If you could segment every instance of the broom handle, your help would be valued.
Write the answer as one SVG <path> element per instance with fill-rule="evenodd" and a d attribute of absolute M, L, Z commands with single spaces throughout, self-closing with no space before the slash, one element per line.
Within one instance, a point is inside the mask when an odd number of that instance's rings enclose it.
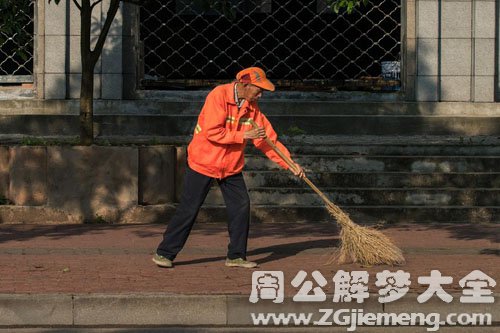
<path fill-rule="evenodd" d="M 265 139 L 266 143 L 280 156 L 289 167 L 290 169 L 295 170 L 296 170 L 295 163 L 276 146 L 266 135 Z M 323 201 L 329 205 L 333 205 L 326 195 L 307 178 L 305 175 L 302 179 L 320 196 Z M 254 119 L 249 119 L 250 124 L 252 125 L 254 129 L 258 128 L 258 125 L 252 120 Z"/>

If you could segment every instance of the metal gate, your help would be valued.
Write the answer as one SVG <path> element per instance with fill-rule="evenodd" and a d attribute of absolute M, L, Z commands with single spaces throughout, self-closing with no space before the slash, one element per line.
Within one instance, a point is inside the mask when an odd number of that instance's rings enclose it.
<path fill-rule="evenodd" d="M 385 0 L 372 2 L 350 14 L 345 13 L 335 14 L 326 4 L 325 0 L 215 0 L 216 8 L 205 8 L 206 0 L 191 1 L 187 0 L 149 0 L 140 12 L 140 34 L 142 49 L 141 59 L 144 72 L 141 82 L 144 88 L 171 88 L 190 89 L 209 86 L 216 82 L 231 80 L 239 69 L 250 66 L 261 66 L 268 72 L 269 76 L 281 89 L 318 90 L 336 88 L 341 89 L 377 89 L 381 86 L 399 86 L 398 68 L 401 54 L 401 4 L 399 0 Z M 383 62 L 393 71 L 388 80 L 381 80 Z"/>
<path fill-rule="evenodd" d="M 6 84 L 28 82 L 33 82 L 33 56 L 34 16 L 35 0 L 12 0 L 2 2 L 2 6 L 0 9 L 1 20 L 0 18 L 0 83 Z M 7 15 L 11 15 L 15 24 L 16 25 L 7 30 L 5 21 Z"/>

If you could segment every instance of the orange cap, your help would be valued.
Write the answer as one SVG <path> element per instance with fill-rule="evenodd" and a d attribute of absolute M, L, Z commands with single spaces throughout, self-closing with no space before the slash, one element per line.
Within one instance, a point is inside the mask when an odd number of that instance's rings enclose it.
<path fill-rule="evenodd" d="M 249 83 L 259 87 L 265 90 L 271 91 L 275 91 L 275 86 L 268 80 L 265 73 L 261 68 L 255 67 L 251 67 L 242 70 L 236 75 L 236 79 L 240 82 L 245 83 Z"/>

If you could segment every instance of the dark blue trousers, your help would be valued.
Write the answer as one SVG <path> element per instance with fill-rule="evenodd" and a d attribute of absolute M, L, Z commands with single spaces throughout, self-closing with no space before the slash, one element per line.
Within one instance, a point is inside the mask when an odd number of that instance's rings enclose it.
<path fill-rule="evenodd" d="M 158 246 L 157 253 L 173 261 L 185 244 L 193 226 L 200 208 L 206 197 L 214 179 L 199 173 L 193 170 L 187 166 L 180 203 L 173 217 L 167 226 L 162 242 Z M 242 173 L 241 173 L 222 179 L 217 179 L 226 205 L 228 221 L 228 229 L 230 241 L 228 247 L 227 258 L 232 259 L 241 258 L 246 259 L 247 242 L 248 238 L 250 214 L 250 200 L 244 179 Z"/>

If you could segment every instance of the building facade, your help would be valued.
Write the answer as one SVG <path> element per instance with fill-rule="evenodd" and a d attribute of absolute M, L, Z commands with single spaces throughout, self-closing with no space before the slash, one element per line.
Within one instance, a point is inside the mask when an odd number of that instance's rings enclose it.
<path fill-rule="evenodd" d="M 337 91 L 357 91 L 382 92 L 375 100 L 394 100 L 416 102 L 495 102 L 500 97 L 499 62 L 499 34 L 498 19 L 500 12 L 498 1 L 490 0 L 449 1 L 425 0 L 406 1 L 388 0 L 370 4 L 351 15 L 333 13 L 322 0 L 299 1 L 232 1 L 229 14 L 222 10 L 202 11 L 189 1 L 149 1 L 142 7 L 123 3 L 114 21 L 95 71 L 95 98 L 109 100 L 135 99 L 147 96 L 144 91 L 207 89 L 215 83 L 230 80 L 236 71 L 243 67 L 257 65 L 264 67 L 282 91 L 321 91 L 329 93 L 335 101 Z M 61 2 L 31 1 L 33 21 L 32 71 L 32 75 L 19 75 L 19 61 L 3 68 L 0 81 L 11 85 L 17 82 L 33 83 L 32 97 L 43 100 L 78 99 L 81 74 L 80 59 L 80 12 L 71 1 Z M 96 40 L 105 19 L 109 1 L 104 0 L 93 9 L 92 40 Z M 384 76 L 383 63 L 398 67 L 392 83 L 376 81 Z M 374 99 L 372 93 L 362 99 Z"/>
<path fill-rule="evenodd" d="M 179 196 L 185 164 L 185 147 L 191 136 L 208 89 L 219 82 L 229 82 L 241 67 L 257 65 L 264 67 L 278 90 L 263 97 L 259 104 L 286 145 L 317 186 L 358 221 L 397 222 L 500 222 L 500 143 L 499 29 L 500 1 L 458 0 L 374 1 L 350 15 L 332 13 L 322 1 L 272 0 L 230 1 L 231 7 L 202 11 L 185 0 L 150 0 L 144 8 L 122 3 L 95 69 L 94 132 L 98 146 L 85 147 L 47 146 L 39 138 L 56 138 L 56 142 L 74 140 L 79 134 L 80 46 L 80 14 L 72 1 L 61 1 L 59 5 L 45 1 L 22 0 L 31 5 L 32 15 L 24 15 L 26 29 L 34 31 L 31 38 L 16 39 L 18 44 L 29 45 L 24 56 L 13 57 L 14 39 L 0 39 L 0 142 L 5 145 L 0 147 L 0 222 L 36 222 L 73 223 L 104 217 L 108 221 L 158 222 L 167 221 Z M 320 199 L 301 182 L 249 149 L 245 173 L 252 202 L 252 219 L 264 222 L 331 221 Z M 222 194 L 212 188 L 199 218 L 210 222 L 226 219 Z M 95 41 L 105 19 L 110 0 L 104 0 L 94 7 L 91 39 Z M 142 143 L 137 147 L 115 147 L 112 143 Z"/>

